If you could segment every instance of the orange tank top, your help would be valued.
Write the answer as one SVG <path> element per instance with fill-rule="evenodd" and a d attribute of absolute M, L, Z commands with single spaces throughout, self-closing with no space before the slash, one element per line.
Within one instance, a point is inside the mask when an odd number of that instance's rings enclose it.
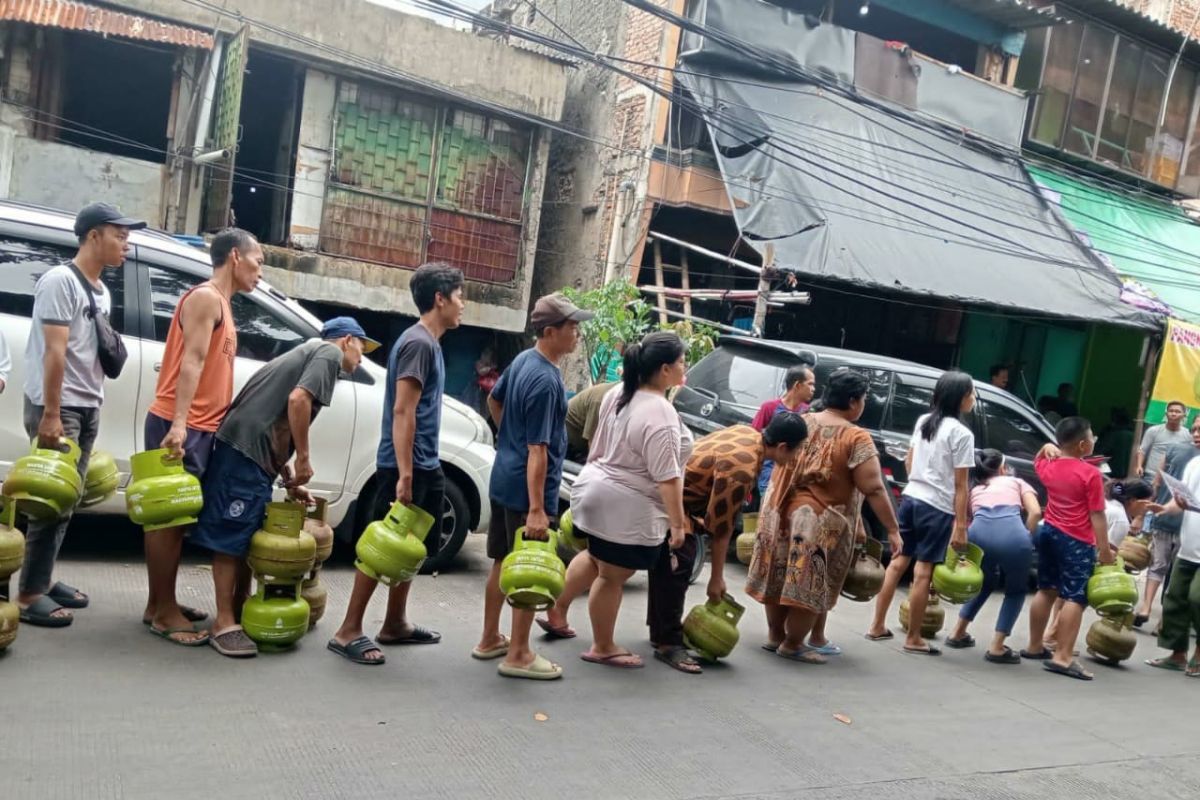
<path fill-rule="evenodd" d="M 205 360 L 188 415 L 187 427 L 215 433 L 233 400 L 234 366 L 237 348 L 237 334 L 229 301 L 209 281 L 194 287 L 182 296 L 176 308 L 167 337 L 163 359 L 157 383 L 156 399 L 148 411 L 169 421 L 174 418 L 177 386 L 182 360 L 184 337 L 180 319 L 191 292 L 207 288 L 217 292 L 222 304 L 222 315 L 212 332 Z"/>

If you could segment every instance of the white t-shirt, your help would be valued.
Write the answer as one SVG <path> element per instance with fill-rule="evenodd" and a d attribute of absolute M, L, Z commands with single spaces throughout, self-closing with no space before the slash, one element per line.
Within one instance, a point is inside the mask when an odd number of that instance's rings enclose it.
<path fill-rule="evenodd" d="M 1200 511 L 1190 510 L 1183 513 L 1183 518 L 1180 531 L 1181 536 L 1179 558 L 1200 565 Z M 1194 497 L 1200 497 L 1200 457 L 1189 462 L 1183 473 L 1182 480 Z"/>
<path fill-rule="evenodd" d="M 1119 501 L 1108 499 L 1105 508 L 1105 512 L 1109 544 L 1115 549 L 1130 531 L 1130 522 L 1124 507 Z"/>
<path fill-rule="evenodd" d="M 932 441 L 926 441 L 921 434 L 921 426 L 930 415 L 926 414 L 919 419 L 910 441 L 910 450 L 912 454 L 912 467 L 903 494 L 926 503 L 948 514 L 954 514 L 955 468 L 970 468 L 975 465 L 974 438 L 971 430 L 956 419 L 946 418 L 942 420 Z"/>
<path fill-rule="evenodd" d="M 60 402 L 62 407 L 97 408 L 103 404 L 104 373 L 98 359 L 98 340 L 91 314 L 88 295 L 71 268 L 64 264 L 53 268 L 41 276 L 35 287 L 32 322 L 25 352 L 26 367 L 24 393 L 34 405 L 44 405 L 44 369 L 45 339 L 42 325 L 61 325 L 68 327 L 68 340 Z M 105 314 L 111 313 L 111 298 L 103 284 L 95 289 L 95 306 Z"/>

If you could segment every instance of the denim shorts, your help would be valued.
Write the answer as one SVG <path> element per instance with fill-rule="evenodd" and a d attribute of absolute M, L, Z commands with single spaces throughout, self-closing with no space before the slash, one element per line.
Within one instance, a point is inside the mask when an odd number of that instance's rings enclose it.
<path fill-rule="evenodd" d="M 899 532 L 903 543 L 901 555 L 913 558 L 918 561 L 939 564 L 944 561 L 953 531 L 955 516 L 909 496 L 904 496 L 898 511 Z"/>
<path fill-rule="evenodd" d="M 1093 572 L 1096 561 L 1096 546 L 1070 536 L 1052 525 L 1044 522 L 1039 527 L 1035 543 L 1038 557 L 1037 572 L 1039 589 L 1054 589 L 1063 600 L 1087 606 L 1087 583 Z"/>
<path fill-rule="evenodd" d="M 220 554 L 238 557 L 247 555 L 251 538 L 263 522 L 267 504 L 272 500 L 273 480 L 260 466 L 231 446 L 219 440 L 215 444 L 202 486 L 204 503 L 198 522 L 191 534 L 190 541 L 194 544 Z"/>

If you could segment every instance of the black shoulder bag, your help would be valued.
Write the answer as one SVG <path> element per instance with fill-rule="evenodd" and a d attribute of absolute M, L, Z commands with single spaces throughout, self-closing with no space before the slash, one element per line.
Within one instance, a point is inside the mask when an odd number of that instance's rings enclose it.
<path fill-rule="evenodd" d="M 116 379 L 120 375 L 127 360 L 128 354 L 120 334 L 114 330 L 107 315 L 96 307 L 93 287 L 73 262 L 67 262 L 87 294 L 90 312 L 96 332 L 98 344 L 98 360 L 105 375 L 110 379 Z"/>

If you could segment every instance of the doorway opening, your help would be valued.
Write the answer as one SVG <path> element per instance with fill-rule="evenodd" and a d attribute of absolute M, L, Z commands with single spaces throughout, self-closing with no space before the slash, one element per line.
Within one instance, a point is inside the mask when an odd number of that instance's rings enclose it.
<path fill-rule="evenodd" d="M 251 47 L 248 55 L 240 108 L 241 135 L 234 166 L 232 193 L 232 210 L 237 225 L 255 235 L 263 243 L 284 244 L 294 182 L 295 159 L 304 76 L 303 70 L 297 62 Z"/>

